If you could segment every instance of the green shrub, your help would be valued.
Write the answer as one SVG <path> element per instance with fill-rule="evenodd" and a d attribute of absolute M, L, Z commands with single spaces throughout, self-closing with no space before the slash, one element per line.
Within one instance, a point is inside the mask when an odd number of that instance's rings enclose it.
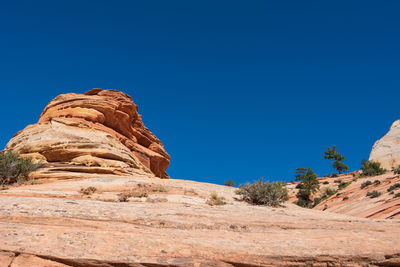
<path fill-rule="evenodd" d="M 299 206 L 302 207 L 308 207 L 309 204 L 308 203 L 305 199 L 297 199 L 299 200 L 295 203 Z"/>
<path fill-rule="evenodd" d="M 344 196 L 342 200 L 344 201 L 349 199 L 348 195 L 347 197 L 346 195 L 345 198 Z"/>
<path fill-rule="evenodd" d="M 363 183 L 362 183 L 360 187 L 362 189 L 372 184 L 372 182 L 371 181 L 367 181 Z"/>
<path fill-rule="evenodd" d="M 334 180 L 334 183 L 341 183 L 343 181 L 340 179 L 336 179 L 338 180 Z"/>
<path fill-rule="evenodd" d="M 210 198 L 206 201 L 206 205 L 207 204 L 211 206 L 220 205 L 224 205 L 227 203 L 224 200 L 224 198 L 218 196 L 217 192 L 213 191 L 210 195 Z"/>
<path fill-rule="evenodd" d="M 396 193 L 394 196 L 394 198 L 396 198 L 400 197 L 400 193 Z"/>
<path fill-rule="evenodd" d="M 391 186 L 386 190 L 389 192 L 396 190 L 398 188 L 400 188 L 400 183 L 395 183 L 395 184 Z"/>
<path fill-rule="evenodd" d="M 324 181 L 323 184 L 329 184 L 329 181 Z"/>
<path fill-rule="evenodd" d="M 396 167 L 398 168 L 394 168 L 391 170 L 395 173 L 393 174 L 400 174 L 400 166 Z"/>
<path fill-rule="evenodd" d="M 231 179 L 228 179 L 224 184 L 224 185 L 229 186 L 235 186 L 235 182 Z"/>
<path fill-rule="evenodd" d="M 361 167 L 363 176 L 373 176 L 380 175 L 386 173 L 387 169 L 386 171 L 384 168 L 381 168 L 381 164 L 378 162 L 362 160 Z"/>
<path fill-rule="evenodd" d="M 375 198 L 381 195 L 381 192 L 380 192 L 376 190 L 375 190 L 371 192 L 369 192 L 365 195 L 368 196 L 371 198 Z"/>
<path fill-rule="evenodd" d="M 278 206 L 282 203 L 288 200 L 289 198 L 288 192 L 283 182 L 275 182 L 269 183 L 262 180 L 264 179 L 260 179 L 252 184 L 248 183 L 243 186 L 240 186 L 236 193 L 236 194 L 241 195 L 243 200 L 251 204 L 257 205 Z"/>
<path fill-rule="evenodd" d="M 165 187 L 161 186 L 159 189 L 159 192 L 167 192 L 168 191 Z"/>
<path fill-rule="evenodd" d="M 0 154 L 0 180 L 1 178 L 0 184 L 4 185 L 5 184 L 12 184 L 21 181 L 25 181 L 29 173 L 33 172 L 41 167 L 41 163 L 33 163 L 32 158 L 20 158 L 18 153 L 8 151 L 4 153 Z"/>
<path fill-rule="evenodd" d="M 318 198 L 314 198 L 313 207 L 317 206 L 318 204 L 322 202 L 325 198 L 321 197 L 321 198 L 316 197 Z"/>
<path fill-rule="evenodd" d="M 335 194 L 337 191 L 333 189 L 328 187 L 328 188 L 325 189 L 325 193 L 327 196 L 331 196 Z"/>
<path fill-rule="evenodd" d="M 351 184 L 353 182 L 350 181 L 348 182 L 344 182 L 340 183 L 339 187 L 338 185 L 338 190 L 341 190 L 345 188 Z"/>
<path fill-rule="evenodd" d="M 330 177 L 333 178 L 338 177 L 338 175 L 336 173 L 332 173 Z"/>
<path fill-rule="evenodd" d="M 376 185 L 378 185 L 382 183 L 378 180 L 375 180 L 373 183 Z"/>

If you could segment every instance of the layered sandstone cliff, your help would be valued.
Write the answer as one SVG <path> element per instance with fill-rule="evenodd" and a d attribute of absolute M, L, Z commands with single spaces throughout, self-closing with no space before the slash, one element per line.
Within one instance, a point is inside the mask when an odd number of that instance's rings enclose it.
<path fill-rule="evenodd" d="M 72 93 L 59 95 L 49 103 L 42 113 L 38 123 L 27 127 L 18 133 L 10 140 L 5 149 L 18 152 L 23 156 L 29 156 L 41 160 L 46 164 L 40 175 L 52 177 L 52 173 L 68 172 L 75 173 L 101 173 L 127 175 L 134 173 L 142 173 L 156 176 L 162 178 L 168 178 L 166 171 L 168 167 L 170 157 L 159 139 L 144 126 L 137 107 L 129 96 L 119 91 L 111 90 L 93 89 L 84 94 L 78 94 Z"/>
<path fill-rule="evenodd" d="M 393 167 L 397 168 L 400 164 L 400 120 L 396 120 L 392 125 L 388 133 L 375 143 L 372 149 L 369 159 L 375 161 L 380 162 L 382 167 L 389 170 Z"/>

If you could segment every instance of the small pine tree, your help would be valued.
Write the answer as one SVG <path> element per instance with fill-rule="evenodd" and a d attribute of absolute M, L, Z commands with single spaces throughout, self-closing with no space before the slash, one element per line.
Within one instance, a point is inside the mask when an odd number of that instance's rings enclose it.
<path fill-rule="evenodd" d="M 348 170 L 348 166 L 343 163 L 343 162 L 345 159 L 345 157 L 338 153 L 337 148 L 335 145 L 330 148 L 329 146 L 325 154 L 324 158 L 326 159 L 333 160 L 333 168 L 340 174 Z"/>
<path fill-rule="evenodd" d="M 224 185 L 229 186 L 235 186 L 235 182 L 231 179 L 228 179 L 224 184 Z"/>
<path fill-rule="evenodd" d="M 316 192 L 319 188 L 319 182 L 317 179 L 317 175 L 309 168 L 297 168 L 295 177 L 296 177 L 295 181 L 301 181 L 299 184 L 299 191 L 297 197 L 298 195 L 299 201 L 296 203 L 301 206 L 311 208 L 313 203 L 311 199 L 311 195 Z"/>

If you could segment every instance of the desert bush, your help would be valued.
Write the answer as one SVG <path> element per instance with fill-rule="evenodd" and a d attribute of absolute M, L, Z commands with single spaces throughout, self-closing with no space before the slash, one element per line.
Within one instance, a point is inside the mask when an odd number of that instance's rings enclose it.
<path fill-rule="evenodd" d="M 145 187 L 140 184 L 138 184 L 138 187 L 118 194 L 118 198 L 120 202 L 126 202 L 130 199 L 129 198 L 133 197 L 137 198 L 148 197 L 150 188 Z"/>
<path fill-rule="evenodd" d="M 375 190 L 371 192 L 369 192 L 365 195 L 371 198 L 375 198 L 381 195 L 381 192 L 380 192 L 376 190 Z"/>
<path fill-rule="evenodd" d="M 86 188 L 81 188 L 79 192 L 84 195 L 91 195 L 95 193 L 97 191 L 98 191 L 96 187 L 92 186 L 90 186 Z"/>
<path fill-rule="evenodd" d="M 338 187 L 338 190 L 342 190 L 343 189 L 350 185 L 352 182 L 350 181 L 348 182 L 341 182 Z"/>
<path fill-rule="evenodd" d="M 342 200 L 344 201 L 349 199 L 348 195 L 347 197 L 346 195 L 345 198 L 344 196 Z"/>
<path fill-rule="evenodd" d="M 231 179 L 228 179 L 224 184 L 224 185 L 229 186 L 235 186 L 235 182 Z"/>
<path fill-rule="evenodd" d="M 278 206 L 289 199 L 288 192 L 283 182 L 275 182 L 269 183 L 262 180 L 264 179 L 260 179 L 252 184 L 248 183 L 243 186 L 241 185 L 235 194 L 241 195 L 243 200 L 251 204 L 257 205 Z"/>
<path fill-rule="evenodd" d="M 396 167 L 398 168 L 392 168 L 392 170 L 394 173 L 395 174 L 400 174 L 400 166 Z"/>
<path fill-rule="evenodd" d="M 324 196 L 314 198 L 313 207 L 317 206 L 317 205 L 323 201 L 325 198 L 326 200 L 326 195 L 322 195 Z"/>
<path fill-rule="evenodd" d="M 34 163 L 31 158 L 20 158 L 18 153 L 8 151 L 4 153 L 0 154 L 0 180 L 1 178 L 0 184 L 4 185 L 7 184 L 12 184 L 16 182 L 25 181 L 29 173 L 33 172 L 41 167 L 41 163 Z"/>
<path fill-rule="evenodd" d="M 158 191 L 161 192 L 167 192 L 167 189 L 164 187 L 160 187 Z"/>
<path fill-rule="evenodd" d="M 341 183 L 343 181 L 340 179 L 336 179 L 338 180 L 334 180 L 334 183 Z"/>
<path fill-rule="evenodd" d="M 398 188 L 400 188 L 400 183 L 395 183 L 395 184 L 391 186 L 386 190 L 389 192 L 396 190 Z"/>
<path fill-rule="evenodd" d="M 383 169 L 385 168 L 381 168 L 381 164 L 378 162 L 362 160 L 361 167 L 363 177 L 364 176 L 373 176 L 380 175 L 386 173 L 387 170 Z"/>
<path fill-rule="evenodd" d="M 370 185 L 372 185 L 372 182 L 370 181 L 365 181 L 367 182 L 363 182 L 360 187 L 360 189 L 362 189 Z"/>
<path fill-rule="evenodd" d="M 326 189 L 325 187 L 325 193 L 327 196 L 331 196 L 335 194 L 336 192 L 337 191 L 331 188 L 327 187 Z"/>
<path fill-rule="evenodd" d="M 224 205 L 227 203 L 224 200 L 224 198 L 218 196 L 217 191 L 216 193 L 215 191 L 210 194 L 210 198 L 206 201 L 206 205 L 207 204 L 211 206 L 218 205 Z"/>
<path fill-rule="evenodd" d="M 378 185 L 382 183 L 378 180 L 375 180 L 373 183 L 376 185 Z"/>
<path fill-rule="evenodd" d="M 332 173 L 330 177 L 333 178 L 338 177 L 338 174 L 334 173 Z"/>
<path fill-rule="evenodd" d="M 308 207 L 309 203 L 309 202 L 304 199 L 297 199 L 299 200 L 295 203 L 299 206 L 302 207 Z M 316 203 L 315 207 L 317 205 Z"/>
<path fill-rule="evenodd" d="M 400 197 L 400 193 L 396 193 L 393 198 L 397 198 Z"/>
<path fill-rule="evenodd" d="M 324 181 L 323 184 L 329 184 L 329 182 L 328 181 Z"/>

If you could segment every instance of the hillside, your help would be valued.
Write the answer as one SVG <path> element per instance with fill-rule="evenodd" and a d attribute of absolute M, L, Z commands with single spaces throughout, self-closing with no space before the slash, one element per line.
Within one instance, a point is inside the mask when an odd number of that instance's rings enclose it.
<path fill-rule="evenodd" d="M 338 266 L 363 266 L 367 264 L 380 265 L 400 263 L 400 240 L 394 237 L 400 235 L 400 221 L 367 219 L 324 211 L 304 209 L 290 203 L 278 208 L 254 206 L 235 200 L 234 188 L 190 181 L 169 179 L 165 180 L 144 175 L 122 176 L 98 175 L 94 178 L 61 180 L 42 179 L 32 184 L 9 188 L 0 192 L 0 235 L 2 241 L 0 245 L 2 264 L 13 261 L 10 266 L 288 266 L 326 266 L 334 263 Z M 213 190 L 226 200 L 227 205 L 211 206 L 205 203 Z M 127 202 L 119 202 L 121 192 L 133 192 Z M 91 186 L 97 189 L 93 195 L 86 195 L 80 190 Z"/>
<path fill-rule="evenodd" d="M 400 176 L 390 172 L 381 176 L 363 177 L 354 176 L 351 174 L 343 175 L 333 178 L 319 178 L 320 188 L 320 192 L 314 196 L 319 198 L 327 188 L 331 189 L 336 192 L 331 196 L 319 203 L 314 209 L 318 210 L 322 210 L 366 218 L 400 219 L 400 197 L 395 197 L 397 193 L 400 193 L 400 187 L 387 191 L 391 186 L 400 183 Z M 296 184 L 288 184 L 288 186 L 291 197 L 289 202 L 293 203 L 297 201 L 296 195 L 297 191 Z M 372 198 L 365 195 L 375 190 L 381 192 L 380 196 Z M 349 183 L 349 185 L 342 189 L 337 189 L 341 183 Z M 372 184 L 361 189 L 362 184 L 369 181 Z"/>

